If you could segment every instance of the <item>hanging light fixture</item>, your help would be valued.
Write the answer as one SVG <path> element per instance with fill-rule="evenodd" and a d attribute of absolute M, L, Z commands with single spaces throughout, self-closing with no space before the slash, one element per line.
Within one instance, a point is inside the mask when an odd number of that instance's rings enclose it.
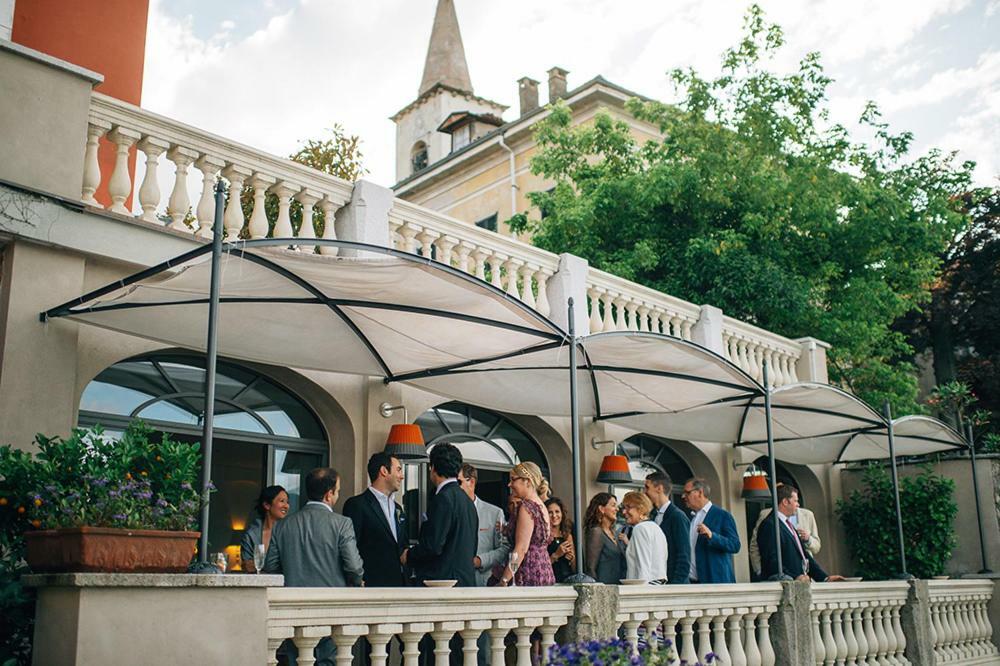
<path fill-rule="evenodd" d="M 744 500 L 771 502 L 771 496 L 766 473 L 751 463 L 743 476 L 743 485 L 741 496 Z"/>
<path fill-rule="evenodd" d="M 633 480 L 630 471 L 628 461 L 626 457 L 618 453 L 618 445 L 615 441 L 614 453 L 604 456 L 596 481 L 602 484 L 610 484 L 631 483 Z M 593 442 L 593 446 L 597 447 L 601 444 L 610 443 L 610 440 L 601 442 Z"/>
<path fill-rule="evenodd" d="M 428 459 L 424 439 L 419 425 L 408 423 L 407 413 L 404 406 L 392 406 L 389 402 L 380 404 L 380 413 L 385 418 L 390 418 L 393 412 L 403 410 L 403 423 L 393 424 L 388 435 L 384 451 L 397 459 L 415 461 Z"/>

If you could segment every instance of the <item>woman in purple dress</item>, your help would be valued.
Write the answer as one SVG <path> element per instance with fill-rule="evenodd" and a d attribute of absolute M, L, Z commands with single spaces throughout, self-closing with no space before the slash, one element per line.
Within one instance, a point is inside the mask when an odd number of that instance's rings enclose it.
<path fill-rule="evenodd" d="M 517 464 L 511 471 L 509 485 L 511 492 L 522 500 L 514 517 L 513 544 L 508 565 L 501 574 L 500 585 L 509 585 L 512 579 L 516 586 L 543 586 L 556 584 L 551 563 L 547 550 L 551 532 L 548 512 L 539 496 L 540 492 L 547 492 L 548 484 L 542 476 L 540 468 L 531 461 Z"/>

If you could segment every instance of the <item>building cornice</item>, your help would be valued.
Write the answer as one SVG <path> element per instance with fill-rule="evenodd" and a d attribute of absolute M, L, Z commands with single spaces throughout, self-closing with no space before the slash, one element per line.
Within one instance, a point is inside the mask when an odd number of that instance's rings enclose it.
<path fill-rule="evenodd" d="M 440 83 L 438 83 L 422 94 L 415 100 L 388 118 L 395 122 L 412 110 L 418 107 L 436 95 L 443 92 L 448 92 L 468 100 L 491 106 L 503 112 L 509 107 L 489 99 L 477 96 L 470 92 L 462 90 Z"/>

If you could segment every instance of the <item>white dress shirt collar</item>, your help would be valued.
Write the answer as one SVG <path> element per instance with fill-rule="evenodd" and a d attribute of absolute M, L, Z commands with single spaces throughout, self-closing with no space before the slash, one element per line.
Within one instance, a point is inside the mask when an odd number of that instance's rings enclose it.
<path fill-rule="evenodd" d="M 457 478 L 447 478 L 438 484 L 436 488 L 436 494 L 440 492 L 444 486 L 453 483 L 457 483 Z"/>

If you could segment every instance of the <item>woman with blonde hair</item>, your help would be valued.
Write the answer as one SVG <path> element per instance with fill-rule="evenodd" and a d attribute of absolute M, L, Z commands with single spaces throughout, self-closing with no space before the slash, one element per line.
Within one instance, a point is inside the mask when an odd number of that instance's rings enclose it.
<path fill-rule="evenodd" d="M 625 556 L 627 569 L 626 578 L 634 580 L 657 581 L 661 580 L 665 581 L 667 577 L 666 569 L 668 556 L 666 539 L 662 530 L 649 518 L 653 508 L 651 500 L 642 492 L 634 491 L 626 493 L 622 501 L 622 511 L 627 523 L 633 527 L 631 537 L 622 537 L 626 544 Z"/>
<path fill-rule="evenodd" d="M 509 585 L 512 581 L 519 586 L 538 586 L 553 585 L 555 581 L 552 567 L 547 551 L 551 531 L 548 512 L 539 496 L 540 491 L 547 491 L 548 486 L 538 466 L 531 462 L 521 462 L 510 471 L 509 488 L 521 501 L 513 518 L 513 547 L 510 554 L 510 563 L 504 570 L 500 579 L 500 585 Z"/>

